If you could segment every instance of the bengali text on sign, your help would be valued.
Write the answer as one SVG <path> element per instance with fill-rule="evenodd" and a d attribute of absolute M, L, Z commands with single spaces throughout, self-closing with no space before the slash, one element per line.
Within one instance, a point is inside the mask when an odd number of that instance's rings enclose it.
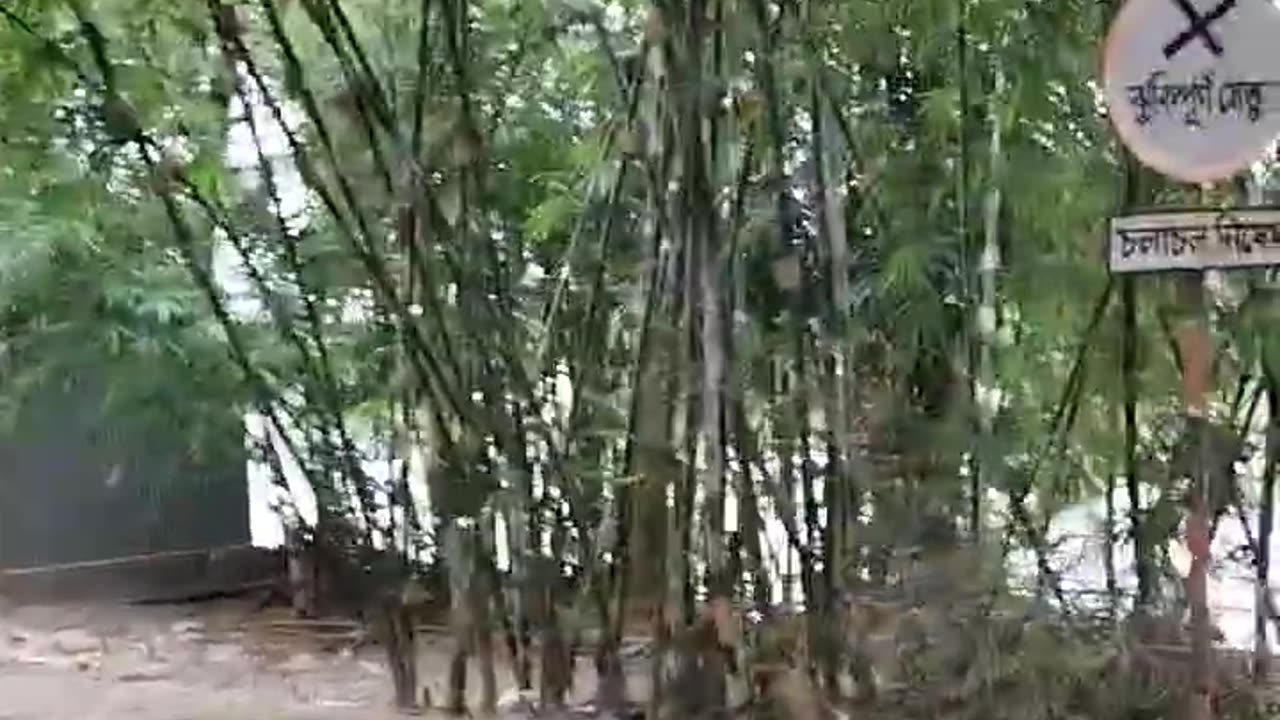
<path fill-rule="evenodd" d="M 1110 222 L 1109 255 L 1110 267 L 1113 272 L 1138 272 L 1162 270 L 1220 268 L 1280 265 L 1280 209 L 1236 209 L 1231 210 L 1185 211 L 1140 214 L 1115 218 Z"/>
<path fill-rule="evenodd" d="M 1146 126 L 1164 115 L 1189 128 L 1200 128 L 1218 118 L 1244 118 L 1251 123 L 1257 123 L 1268 110 L 1267 90 L 1280 84 L 1270 80 L 1236 80 L 1218 83 L 1212 70 L 1205 70 L 1189 78 L 1173 81 L 1161 69 L 1150 72 L 1143 82 L 1125 86 L 1139 126 Z"/>

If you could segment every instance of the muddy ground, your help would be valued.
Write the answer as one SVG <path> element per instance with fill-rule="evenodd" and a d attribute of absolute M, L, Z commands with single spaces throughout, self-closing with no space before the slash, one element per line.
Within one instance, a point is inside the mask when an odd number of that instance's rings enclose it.
<path fill-rule="evenodd" d="M 262 610 L 246 602 L 224 601 L 185 606 L 0 606 L 0 720 L 322 720 L 366 720 L 401 717 L 388 706 L 392 688 L 377 646 L 352 647 L 353 643 L 317 627 L 300 633 L 286 611 Z M 420 641 L 420 674 L 435 699 L 443 698 L 449 647 L 447 637 L 427 635 Z M 580 689 L 590 690 L 594 681 L 585 660 L 579 660 Z M 508 668 L 498 666 L 501 695 L 513 698 Z M 422 717 L 445 717 L 433 710 Z M 479 687 L 473 670 L 470 688 Z"/>

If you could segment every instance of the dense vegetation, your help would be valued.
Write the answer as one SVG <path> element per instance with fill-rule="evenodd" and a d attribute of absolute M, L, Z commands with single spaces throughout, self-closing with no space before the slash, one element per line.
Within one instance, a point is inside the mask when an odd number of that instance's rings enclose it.
<path fill-rule="evenodd" d="M 119 408 L 200 418 L 200 406 L 237 402 L 288 441 L 261 449 L 278 476 L 295 460 L 317 498 L 318 516 L 300 535 L 385 623 L 400 704 L 417 703 L 405 579 L 443 570 L 453 602 L 460 670 L 474 648 L 485 671 L 482 704 L 493 705 L 493 636 L 508 643 L 519 684 L 539 684 L 545 704 L 564 699 L 569 638 L 592 627 L 601 702 L 621 703 L 622 636 L 643 631 L 656 639 L 647 691 L 629 693 L 669 717 L 694 717 L 725 705 L 722 677 L 753 678 L 750 711 L 797 718 L 849 703 L 892 717 L 1167 717 L 1182 713 L 1186 595 L 1169 550 L 1181 543 L 1189 476 L 1208 476 L 1215 527 L 1241 516 L 1255 527 L 1243 557 L 1266 578 L 1276 447 L 1254 447 L 1278 392 L 1274 288 L 1252 270 L 1214 277 L 1208 294 L 1215 352 L 1207 427 L 1182 421 L 1174 328 L 1183 310 L 1174 278 L 1109 278 L 1099 247 L 1106 217 L 1124 207 L 1181 200 L 1185 191 L 1144 174 L 1114 144 L 1095 90 L 1096 59 L 1111 8 L 1082 0 L 508 0 L 159 2 L 152 0 L 0 2 L 0 221 L 6 404 L 37 402 L 41 380 L 79 362 L 104 367 Z M 1050 523 L 1064 507 L 1105 497 L 1104 587 L 1065 585 Z M 371 478 L 363 462 L 374 447 L 427 460 L 384 483 Z M 1223 203 L 1267 193 L 1262 171 L 1207 198 Z M 1241 717 L 1251 708 L 1223 677 L 1218 710 Z M 239 267 L 246 290 L 232 297 L 219 280 L 228 265 Z M 1208 464 L 1185 461 L 1195 439 L 1214 438 Z M 1264 674 L 1269 600 L 1257 610 Z M 1022 554 L 1035 559 L 1029 578 L 1009 569 Z M 412 472 L 425 476 L 429 499 L 410 492 Z M 1116 567 L 1123 543 L 1132 546 L 1133 567 Z"/>

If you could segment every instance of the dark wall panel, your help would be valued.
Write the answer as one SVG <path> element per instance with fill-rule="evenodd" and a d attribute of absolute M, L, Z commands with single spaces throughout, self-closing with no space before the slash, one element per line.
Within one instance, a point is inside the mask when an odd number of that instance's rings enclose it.
<path fill-rule="evenodd" d="M 142 427 L 135 424 L 114 424 L 101 417 L 101 394 L 83 383 L 71 388 L 48 392 L 48 401 L 23 413 L 13 428 L 0 435 L 0 569 L 109 559 L 157 552 L 198 549 L 248 543 L 250 538 L 242 427 L 228 408 L 225 438 L 215 448 L 201 447 L 197 458 L 180 422 Z"/>

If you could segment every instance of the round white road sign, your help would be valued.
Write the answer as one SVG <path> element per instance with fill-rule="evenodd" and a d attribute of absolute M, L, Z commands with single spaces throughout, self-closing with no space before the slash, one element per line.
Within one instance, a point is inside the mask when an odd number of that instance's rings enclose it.
<path fill-rule="evenodd" d="M 1270 0 L 1126 0 L 1106 39 L 1103 62 L 1105 93 L 1109 114 L 1122 140 L 1145 165 L 1180 181 L 1202 183 L 1229 177 L 1261 157 L 1280 133 L 1280 9 Z"/>

